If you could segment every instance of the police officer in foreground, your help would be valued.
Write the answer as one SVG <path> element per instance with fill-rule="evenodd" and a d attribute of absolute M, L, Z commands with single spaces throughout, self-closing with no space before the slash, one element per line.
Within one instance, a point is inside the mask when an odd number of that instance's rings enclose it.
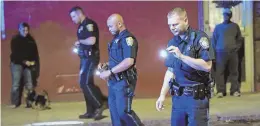
<path fill-rule="evenodd" d="M 80 7 L 76 6 L 77 7 L 73 7 L 70 11 L 70 15 L 72 20 L 75 24 L 79 24 L 77 32 L 78 41 L 75 42 L 75 46 L 78 48 L 78 54 L 80 58 L 80 86 L 83 92 L 85 98 L 87 110 L 88 111 L 84 114 L 78 117 L 82 119 L 87 118 L 94 118 L 95 120 L 99 120 L 103 118 L 102 113 L 105 108 L 106 110 L 106 104 L 103 104 L 106 102 L 105 97 L 101 92 L 101 90 L 94 83 L 94 75 L 95 69 L 96 69 L 100 59 L 99 48 L 99 32 L 97 24 L 92 20 L 88 18 L 85 16 L 83 11 Z"/>
<path fill-rule="evenodd" d="M 139 118 L 131 108 L 131 106 L 137 79 L 137 74 L 135 66 L 136 62 L 138 47 L 138 43 L 136 39 L 126 28 L 122 17 L 118 14 L 112 14 L 107 21 L 107 25 L 112 35 L 114 35 L 114 39 L 110 42 L 108 46 L 109 54 L 109 62 L 105 63 L 99 64 L 98 68 L 104 70 L 100 73 L 100 77 L 104 80 L 108 81 L 108 86 L 109 94 L 108 98 L 111 117 L 112 123 L 113 126 L 125 126 L 123 125 L 132 126 L 143 126 Z"/>
<path fill-rule="evenodd" d="M 174 36 L 169 42 L 167 50 L 168 52 L 168 56 L 166 59 L 165 64 L 168 68 L 165 75 L 163 84 L 160 95 L 156 103 L 156 110 L 161 111 L 164 107 L 163 103 L 166 95 L 169 90 L 169 88 L 172 95 L 172 105 L 171 126 L 207 126 L 208 124 L 209 101 L 210 95 L 209 91 L 208 86 L 210 80 L 209 73 L 211 69 L 212 65 L 213 53 L 209 51 L 210 46 L 208 36 L 204 32 L 197 30 L 191 28 L 188 23 L 188 19 L 186 10 L 182 8 L 175 8 L 167 14 L 169 28 Z"/>

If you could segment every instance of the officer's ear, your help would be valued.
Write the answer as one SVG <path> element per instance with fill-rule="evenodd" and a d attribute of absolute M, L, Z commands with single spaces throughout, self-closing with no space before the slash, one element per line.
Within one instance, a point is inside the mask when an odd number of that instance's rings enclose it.
<path fill-rule="evenodd" d="M 119 29 L 120 28 L 122 27 L 122 23 L 120 22 L 118 22 Z"/>
<path fill-rule="evenodd" d="M 188 19 L 187 16 L 184 20 L 185 24 L 188 24 Z"/>

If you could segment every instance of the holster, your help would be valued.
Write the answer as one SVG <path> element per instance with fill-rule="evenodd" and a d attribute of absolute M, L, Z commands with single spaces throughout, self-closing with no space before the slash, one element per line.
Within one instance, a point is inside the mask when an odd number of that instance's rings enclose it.
<path fill-rule="evenodd" d="M 97 52 L 93 52 L 93 50 L 91 49 L 85 49 L 79 48 L 78 52 L 78 56 L 81 58 L 88 58 L 95 55 L 93 54 Z"/>
<path fill-rule="evenodd" d="M 175 82 L 175 79 L 171 79 L 169 83 L 170 91 L 170 93 L 173 97 L 174 95 L 178 96 L 182 95 L 183 91 L 182 93 L 183 90 L 179 88 L 181 88 L 179 84 Z"/>
<path fill-rule="evenodd" d="M 135 68 L 133 68 L 135 67 L 131 68 L 126 71 L 111 75 L 109 79 L 111 80 L 118 81 L 125 79 L 128 81 L 132 80 L 137 79 L 137 73 Z"/>

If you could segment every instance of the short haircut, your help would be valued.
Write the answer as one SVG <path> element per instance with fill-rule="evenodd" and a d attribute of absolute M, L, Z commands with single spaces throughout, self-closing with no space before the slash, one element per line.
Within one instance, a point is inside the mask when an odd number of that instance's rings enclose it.
<path fill-rule="evenodd" d="M 84 13 L 81 7 L 77 6 L 76 6 L 72 8 L 71 9 L 69 12 L 69 14 L 75 11 L 82 11 L 80 12 Z"/>
<path fill-rule="evenodd" d="M 169 18 L 173 16 L 173 15 L 177 15 L 181 17 L 179 18 L 185 18 L 183 19 L 187 18 L 187 13 L 185 9 L 180 7 L 178 7 L 173 9 L 169 12 L 168 13 L 167 17 Z"/>
<path fill-rule="evenodd" d="M 30 27 L 29 24 L 25 22 L 21 22 L 20 24 L 19 22 L 18 29 L 22 27 L 24 28 L 27 27 L 29 31 Z"/>

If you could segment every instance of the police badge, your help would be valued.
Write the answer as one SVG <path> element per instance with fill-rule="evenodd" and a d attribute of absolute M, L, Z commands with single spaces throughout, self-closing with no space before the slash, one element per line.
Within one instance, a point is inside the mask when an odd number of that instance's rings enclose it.
<path fill-rule="evenodd" d="M 83 26 L 80 26 L 79 30 L 78 28 L 78 33 L 79 33 L 83 30 Z"/>

